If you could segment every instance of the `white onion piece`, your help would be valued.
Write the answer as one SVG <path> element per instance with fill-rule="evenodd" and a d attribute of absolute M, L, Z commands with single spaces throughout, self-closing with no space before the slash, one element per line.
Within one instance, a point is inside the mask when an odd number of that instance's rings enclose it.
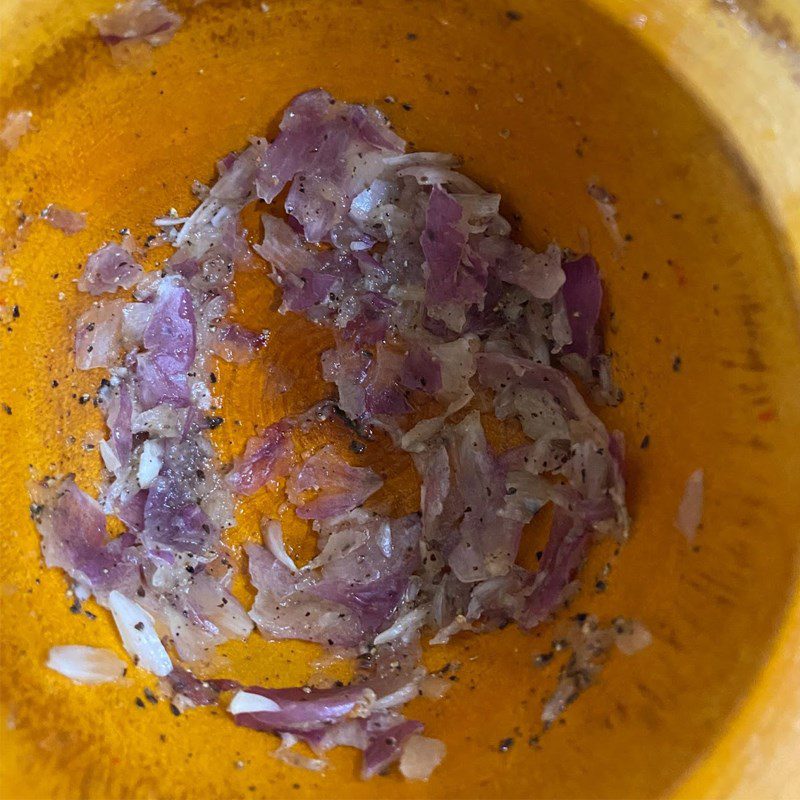
<path fill-rule="evenodd" d="M 117 590 L 112 590 L 109 595 L 109 606 L 126 650 L 136 661 L 137 665 L 160 677 L 166 676 L 172 669 L 172 663 L 155 629 L 152 616 L 135 602 L 126 597 Z"/>
<path fill-rule="evenodd" d="M 99 449 L 105 466 L 110 472 L 115 473 L 119 470 L 122 465 L 113 447 L 109 441 L 104 440 L 99 443 Z"/>
<path fill-rule="evenodd" d="M 264 538 L 268 548 L 272 554 L 276 559 L 287 567 L 293 572 L 298 572 L 298 568 L 293 560 L 286 551 L 282 530 L 280 522 L 271 519 L 266 525 L 264 531 Z"/>
<path fill-rule="evenodd" d="M 411 166 L 430 165 L 446 166 L 450 167 L 459 165 L 459 160 L 455 155 L 441 152 L 415 151 L 416 152 L 405 153 L 401 155 L 384 157 L 384 163 L 388 166 L 398 168 Z"/>
<path fill-rule="evenodd" d="M 233 697 L 228 707 L 228 711 L 234 715 L 245 713 L 276 712 L 280 710 L 280 706 L 275 701 L 261 695 L 240 690 Z"/>
<path fill-rule="evenodd" d="M 675 522 L 676 527 L 684 534 L 689 542 L 693 541 L 702 519 L 704 486 L 704 474 L 702 469 L 698 469 L 689 476 L 679 506 Z"/>
<path fill-rule="evenodd" d="M 437 675 L 429 674 L 421 682 L 419 688 L 421 695 L 429 699 L 440 699 L 449 691 L 453 684 L 447 679 Z"/>
<path fill-rule="evenodd" d="M 446 753 L 446 746 L 442 741 L 415 734 L 409 738 L 405 744 L 401 755 L 399 767 L 402 774 L 406 779 L 427 781 L 435 768 L 441 763 Z"/>
<path fill-rule="evenodd" d="M 160 404 L 151 409 L 134 415 L 132 421 L 132 433 L 146 433 L 151 436 L 160 437 L 175 437 L 181 434 L 185 426 L 187 414 L 187 409 L 174 409 L 169 405 Z"/>
<path fill-rule="evenodd" d="M 386 558 L 390 557 L 392 553 L 392 548 L 391 527 L 387 521 L 382 524 L 378 532 L 378 544 L 381 551 Z"/>
<path fill-rule="evenodd" d="M 425 673 L 423 669 L 418 668 L 415 672 L 414 678 L 393 692 L 376 699 L 370 706 L 371 709 L 384 710 L 397 707 L 406 703 L 419 695 L 419 685 Z"/>
<path fill-rule="evenodd" d="M 374 641 L 374 645 L 381 645 L 395 640 L 403 636 L 407 631 L 415 631 L 422 623 L 427 615 L 428 610 L 428 606 L 422 606 L 407 613 L 396 620 L 392 626 L 386 629 L 375 636 Z"/>
<path fill-rule="evenodd" d="M 125 663 L 109 650 L 90 646 L 72 645 L 51 647 L 46 666 L 77 683 L 90 685 L 116 681 L 124 675 Z"/>
<path fill-rule="evenodd" d="M 156 440 L 148 440 L 145 441 L 142 447 L 137 475 L 137 481 L 141 489 L 147 489 L 156 481 L 163 463 L 163 444 Z"/>
<path fill-rule="evenodd" d="M 319 772 L 324 770 L 327 765 L 327 761 L 323 759 L 308 757 L 292 749 L 299 740 L 295 735 L 285 733 L 281 735 L 281 743 L 279 747 L 270 753 L 271 756 L 291 766 Z"/>
<path fill-rule="evenodd" d="M 636 620 L 632 620 L 621 630 L 615 631 L 615 642 L 618 649 L 626 655 L 633 655 L 652 644 L 653 638 L 651 634 L 644 624 Z"/>
<path fill-rule="evenodd" d="M 76 583 L 73 587 L 73 592 L 76 598 L 82 602 L 89 599 L 92 595 L 92 591 L 85 585 L 80 583 Z"/>

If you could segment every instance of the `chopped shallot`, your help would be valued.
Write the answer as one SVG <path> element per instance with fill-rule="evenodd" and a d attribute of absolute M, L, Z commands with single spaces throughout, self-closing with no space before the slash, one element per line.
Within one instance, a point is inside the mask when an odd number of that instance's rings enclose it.
<path fill-rule="evenodd" d="M 32 117 L 32 112 L 27 110 L 13 111 L 8 111 L 0 131 L 0 141 L 8 150 L 12 150 L 16 148 L 20 140 L 29 130 Z"/>
<path fill-rule="evenodd" d="M 119 680 L 125 673 L 125 663 L 113 653 L 106 649 L 88 646 L 75 645 L 55 646 L 50 649 L 46 666 L 80 684 L 96 684 Z"/>
<path fill-rule="evenodd" d="M 369 778 L 397 762 L 404 777 L 425 781 L 444 756 L 445 744 L 421 735 L 423 724 L 401 714 L 414 697 L 441 698 L 450 682 L 428 674 L 421 661 L 422 640 L 434 644 L 515 624 L 527 630 L 550 618 L 575 594 L 584 557 L 598 537 L 628 537 L 624 440 L 591 410 L 570 375 L 578 375 L 597 400 L 619 402 L 599 328 L 603 293 L 599 266 L 591 256 L 568 253 L 552 243 L 540 252 L 511 240 L 511 224 L 500 214 L 500 199 L 461 173 L 453 155 L 405 152 L 406 144 L 376 108 L 344 103 L 318 88 L 293 98 L 271 143 L 259 137 L 217 162 L 218 181 L 197 191 L 198 206 L 183 217 L 174 210 L 155 220 L 162 240 L 175 248 L 158 270 L 144 271 L 132 238 L 102 246 L 88 257 L 77 287 L 95 298 L 75 324 L 76 366 L 108 370 L 96 398 L 109 432 L 98 447 L 105 468 L 100 505 L 68 477 L 32 486 L 33 510 L 47 564 L 65 570 L 80 593 L 111 609 L 125 648 L 139 666 L 156 674 L 181 708 L 220 703 L 220 692 L 236 690 L 227 707 L 235 723 L 282 737 L 274 756 L 292 765 L 321 770 L 326 762 L 293 749 L 308 746 L 318 757 L 339 744 L 362 750 L 362 777 Z M 259 268 L 260 256 L 281 295 L 280 313 L 298 314 L 329 331 L 331 344 L 321 356 L 321 372 L 333 396 L 255 432 L 225 470 L 208 433 L 226 421 L 212 392 L 214 358 L 244 362 L 263 346 L 267 335 L 228 321 L 235 270 Z M 348 685 L 265 687 L 196 678 L 191 670 L 211 663 L 218 644 L 248 637 L 254 627 L 269 640 L 294 639 L 318 643 L 343 657 L 358 656 Z M 301 457 L 294 441 L 334 412 L 365 438 L 376 428 L 412 457 L 421 481 L 419 512 L 395 518 L 382 513 L 376 497 L 384 476 L 347 458 L 330 442 Z M 280 520 L 262 520 L 262 542 L 243 546 L 255 599 L 247 610 L 232 592 L 233 566 L 223 532 L 234 524 L 234 498 L 262 492 L 284 500 L 317 536 L 317 553 L 304 564 L 287 553 Z M 608 629 L 585 617 L 566 636 L 573 653 L 542 715 L 548 725 L 594 680 L 612 645 L 632 654 L 651 641 L 644 625 L 619 619 Z M 181 19 L 154 0 L 130 0 L 94 22 L 113 51 L 140 42 L 155 46 L 170 39 Z M 517 563 L 525 526 L 546 506 L 553 510 L 548 538 L 535 569 Z M 678 518 L 688 537 L 699 524 L 703 474 L 695 474 Z M 262 218 L 263 240 L 251 248 L 240 212 L 257 199 L 271 205 Z M 495 448 L 486 420 L 512 420 L 522 438 L 512 449 Z M 595 185 L 590 191 L 617 233 L 613 199 Z M 122 535 L 110 537 L 107 514 L 124 524 Z"/>
<path fill-rule="evenodd" d="M 179 15 L 170 11 L 158 0 L 125 0 L 125 2 L 118 3 L 110 13 L 97 16 L 92 20 L 104 42 L 112 48 L 121 44 L 142 41 L 154 47 L 168 43 L 183 20 Z"/>
<path fill-rule="evenodd" d="M 72 235 L 85 229 L 87 216 L 86 212 L 76 212 L 55 203 L 50 203 L 41 213 L 41 217 L 50 225 L 68 235 Z"/>
<path fill-rule="evenodd" d="M 399 768 L 404 777 L 410 780 L 419 780 L 426 781 L 445 756 L 446 747 L 444 742 L 417 734 L 410 737 L 405 744 L 400 759 Z"/>
<path fill-rule="evenodd" d="M 679 505 L 675 522 L 676 527 L 682 532 L 689 542 L 693 542 L 702 520 L 703 512 L 704 488 L 704 473 L 701 468 L 693 472 L 687 480 Z"/>
<path fill-rule="evenodd" d="M 135 602 L 115 590 L 109 594 L 109 606 L 126 650 L 135 660 L 138 665 L 158 676 L 165 676 L 172 671 L 172 663 L 155 630 L 152 616 Z"/>

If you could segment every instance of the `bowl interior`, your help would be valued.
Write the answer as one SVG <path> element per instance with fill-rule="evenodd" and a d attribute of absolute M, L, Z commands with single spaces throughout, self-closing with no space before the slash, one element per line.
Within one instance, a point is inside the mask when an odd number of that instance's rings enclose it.
<path fill-rule="evenodd" d="M 0 189 L 7 232 L 14 229 L 18 209 L 33 216 L 51 201 L 90 212 L 87 230 L 71 238 L 34 221 L 22 241 L 3 241 L 10 278 L 0 285 L 3 326 L 0 348 L 0 427 L 4 534 L 0 539 L 3 614 L 1 687 L 10 722 L 2 755 L 9 797 L 275 796 L 494 797 L 656 796 L 667 792 L 718 737 L 764 663 L 793 583 L 797 546 L 790 522 L 800 514 L 800 499 L 792 489 L 800 417 L 797 318 L 778 239 L 766 219 L 755 184 L 713 120 L 633 35 L 583 4 L 519 0 L 511 10 L 506 2 L 354 0 L 275 0 L 185 7 L 186 22 L 171 43 L 120 69 L 83 19 L 105 3 L 50 3 L 54 38 L 25 79 L 2 87 L 3 107 L 32 109 L 35 131 L 0 162 Z M 429 665 L 462 662 L 457 681 L 443 701 L 417 700 L 412 710 L 449 749 L 446 761 L 425 785 L 404 783 L 394 774 L 361 784 L 352 752 L 337 752 L 325 775 L 302 772 L 270 758 L 271 738 L 237 727 L 219 710 L 199 709 L 175 719 L 164 703 L 140 710 L 133 700 L 154 679 L 134 668 L 124 686 L 77 687 L 43 668 L 47 649 L 53 644 L 84 643 L 121 649 L 103 610 L 95 621 L 69 612 L 64 575 L 43 568 L 24 486 L 32 475 L 72 472 L 87 490 L 99 479 L 99 458 L 84 443 L 101 425 L 98 411 L 78 399 L 103 377 L 73 368 L 71 323 L 88 301 L 73 288 L 84 255 L 126 226 L 141 240 L 153 231 L 150 220 L 171 208 L 190 209 L 192 179 L 211 180 L 216 158 L 243 146 L 249 134 L 274 134 L 280 111 L 294 94 L 319 85 L 342 99 L 378 104 L 415 148 L 455 152 L 469 175 L 501 195 L 524 240 L 540 247 L 552 241 L 597 255 L 606 284 L 606 336 L 626 401 L 602 416 L 627 434 L 633 537 L 614 561 L 605 593 L 592 588 L 609 548 L 600 547 L 584 569 L 586 587 L 572 610 L 640 618 L 654 634 L 654 645 L 633 657 L 613 656 L 599 680 L 534 747 L 543 698 L 553 689 L 559 664 L 535 670 L 531 658 L 550 644 L 552 624 L 525 636 L 512 628 L 427 650 Z M 251 272 L 237 282 L 237 316 L 272 333 L 268 349 L 251 364 L 218 370 L 226 423 L 214 433 L 224 460 L 236 453 L 253 430 L 328 394 L 315 358 L 328 337 L 307 322 L 277 315 L 270 281 Z M 216 673 L 287 686 L 308 677 L 313 647 L 253 641 L 226 647 Z M 377 446 L 363 458 L 391 476 L 377 502 L 395 514 L 415 509 L 417 489 L 409 462 Z M 708 487 L 703 525 L 693 546 L 672 525 L 686 477 L 702 466 Z M 585 188 L 593 180 L 615 194 L 624 247 L 617 248 Z M 260 495 L 242 506 L 232 543 L 256 538 L 257 519 L 278 503 Z M 290 532 L 290 545 L 306 555 L 312 545 L 301 528 Z M 541 531 L 531 530 L 524 547 L 534 553 Z M 515 745 L 501 753 L 499 743 L 510 736 Z"/>

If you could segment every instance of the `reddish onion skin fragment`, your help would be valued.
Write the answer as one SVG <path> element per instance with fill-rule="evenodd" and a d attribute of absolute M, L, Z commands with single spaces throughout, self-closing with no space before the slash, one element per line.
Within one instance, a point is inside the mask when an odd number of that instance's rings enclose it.
<path fill-rule="evenodd" d="M 233 703 L 234 718 L 237 724 L 256 729 L 276 732 L 299 733 L 316 730 L 343 718 L 352 712 L 357 704 L 365 698 L 364 689 L 352 686 L 329 689 L 308 689 L 296 688 L 268 689 L 256 686 L 249 686 L 240 691 L 249 695 L 254 695 L 265 698 L 272 703 L 272 710 L 236 713 L 237 704 Z"/>
<path fill-rule="evenodd" d="M 427 262 L 429 272 L 426 284 L 426 295 L 429 302 L 434 305 L 462 300 L 470 300 L 476 302 L 481 298 L 480 287 L 475 287 L 475 294 L 471 293 L 469 287 L 465 285 L 462 267 L 462 259 L 467 238 L 465 232 L 459 229 L 458 225 L 462 216 L 462 209 L 458 202 L 440 187 L 434 187 L 431 193 L 426 214 L 426 226 L 421 237 L 421 246 Z"/>
<path fill-rule="evenodd" d="M 293 571 L 270 551 L 255 544 L 247 544 L 251 580 L 258 592 L 251 616 L 265 636 L 276 639 L 294 638 L 346 647 L 364 644 L 389 625 L 399 609 L 413 573 L 419 563 L 418 546 L 420 524 L 417 515 L 391 520 L 359 509 L 328 522 L 319 523 L 319 535 L 326 542 L 320 554 L 302 571 Z"/>
<path fill-rule="evenodd" d="M 104 42 L 111 48 L 126 43 L 145 42 L 154 47 L 163 45 L 170 41 L 182 21 L 181 16 L 168 10 L 159 0 L 126 0 L 126 2 L 118 3 L 110 13 L 93 17 L 92 21 Z"/>
<path fill-rule="evenodd" d="M 216 705 L 219 700 L 220 692 L 237 690 L 242 687 L 237 681 L 220 679 L 204 680 L 198 679 L 191 671 L 177 665 L 165 678 L 174 694 L 184 697 L 196 706 Z"/>
<path fill-rule="evenodd" d="M 575 577 L 589 540 L 589 531 L 584 523 L 572 517 L 561 509 L 556 509 L 547 543 L 539 565 L 538 575 L 543 579 L 537 584 L 526 602 L 524 611 L 519 621 L 522 628 L 530 629 L 549 617 L 563 603 L 565 590 Z"/>
<path fill-rule="evenodd" d="M 138 356 L 137 367 L 138 392 L 141 404 L 146 410 L 162 403 L 182 408 L 189 406 L 191 400 L 187 378 L 187 373 L 193 363 L 196 352 L 196 321 L 191 295 L 178 278 L 166 278 L 160 283 L 154 304 L 153 312 L 143 334 L 143 342 L 146 352 Z"/>
<path fill-rule="evenodd" d="M 364 779 L 368 779 L 381 772 L 400 758 L 404 744 L 412 736 L 419 733 L 424 729 L 422 723 L 414 720 L 405 720 L 376 734 L 365 751 L 361 774 Z"/>
<path fill-rule="evenodd" d="M 228 708 L 237 724 L 257 730 L 293 735 L 305 741 L 319 753 L 339 744 L 347 744 L 363 750 L 362 777 L 368 780 L 400 758 L 405 742 L 424 728 L 420 722 L 406 719 L 397 714 L 377 712 L 365 717 L 350 718 L 358 705 L 366 702 L 369 683 L 328 689 L 316 689 L 312 687 L 275 689 L 252 686 L 243 688 L 234 696 Z"/>
<path fill-rule="evenodd" d="M 298 517 L 309 519 L 325 519 L 348 512 L 360 505 L 382 485 L 382 480 L 371 469 L 352 467 L 340 457 L 332 446 L 327 445 L 309 458 L 299 469 L 292 473 L 287 483 L 287 493 L 290 501 L 296 505 Z M 317 491 L 317 496 L 305 502 L 302 495 L 308 491 Z"/>
<path fill-rule="evenodd" d="M 115 292 L 118 288 L 129 289 L 139 280 L 144 271 L 135 261 L 131 253 L 125 248 L 119 245 L 111 243 L 103 246 L 89 256 L 85 265 L 82 277 L 77 281 L 78 290 L 94 295 Z"/>
<path fill-rule="evenodd" d="M 562 352 L 578 354 L 587 360 L 597 355 L 601 347 L 597 330 L 603 293 L 597 262 L 590 256 L 586 255 L 576 260 L 563 264 L 566 280 L 561 290 L 572 335 L 572 343 L 564 347 Z"/>
<path fill-rule="evenodd" d="M 252 495 L 267 484 L 285 476 L 293 460 L 293 454 L 291 442 L 291 427 L 286 421 L 280 421 L 265 429 L 261 434 L 252 437 L 247 441 L 244 452 L 234 460 L 233 466 L 226 479 L 229 486 L 239 494 Z"/>
<path fill-rule="evenodd" d="M 401 376 L 402 385 L 410 389 L 417 389 L 434 395 L 442 389 L 442 375 L 441 364 L 431 354 L 427 349 L 412 345 L 405 359 Z"/>
<path fill-rule="evenodd" d="M 262 333 L 255 332 L 235 323 L 218 326 L 214 340 L 211 344 L 214 353 L 229 362 L 238 363 L 247 363 L 266 342 L 266 336 Z"/>
<path fill-rule="evenodd" d="M 68 235 L 73 235 L 85 229 L 86 227 L 86 212 L 76 212 L 58 204 L 50 203 L 41 213 L 41 217 L 51 226 L 63 232 Z"/>
<path fill-rule="evenodd" d="M 341 227 L 352 200 L 376 177 L 380 169 L 382 155 L 401 153 L 405 143 L 392 132 L 386 119 L 377 109 L 337 102 L 326 92 L 320 89 L 306 92 L 294 98 L 287 109 L 280 124 L 280 133 L 267 151 L 257 174 L 256 185 L 259 198 L 271 203 L 288 182 L 294 180 L 286 199 L 286 209 L 303 227 L 306 239 L 314 243 L 329 240 L 333 230 Z"/>
<path fill-rule="evenodd" d="M 47 566 L 61 568 L 75 581 L 103 598 L 112 589 L 121 588 L 129 591 L 138 584 L 138 553 L 132 546 L 132 537 L 124 534 L 111 541 L 107 531 L 105 514 L 97 502 L 76 486 L 70 476 L 59 483 L 31 484 L 32 511 L 42 539 L 42 549 Z"/>

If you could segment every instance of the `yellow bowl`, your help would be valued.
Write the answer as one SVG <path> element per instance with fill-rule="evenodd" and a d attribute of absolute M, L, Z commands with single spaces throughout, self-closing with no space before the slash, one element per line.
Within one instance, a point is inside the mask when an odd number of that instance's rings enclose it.
<path fill-rule="evenodd" d="M 136 64 L 118 69 L 86 20 L 108 6 L 107 0 L 5 0 L 0 6 L 0 108 L 32 109 L 34 130 L 0 162 L 8 282 L 0 283 L 0 402 L 2 534 L 0 541 L 2 616 L 2 796 L 7 798 L 372 797 L 792 797 L 799 787 L 800 617 L 796 585 L 800 507 L 800 360 L 795 259 L 800 251 L 800 96 L 797 46 L 800 12 L 796 2 L 713 2 L 706 0 L 479 0 L 301 0 L 183 5 L 187 20 L 172 42 Z M 211 178 L 214 161 L 255 133 L 274 132 L 276 116 L 294 93 L 321 85 L 343 99 L 379 103 L 416 148 L 457 152 L 470 176 L 503 194 L 506 210 L 521 215 L 523 237 L 540 246 L 551 240 L 598 255 L 607 285 L 607 337 L 627 400 L 606 417 L 629 437 L 633 537 L 614 564 L 607 593 L 582 595 L 581 607 L 606 619 L 620 613 L 646 622 L 655 644 L 634 657 L 614 656 L 602 676 L 535 747 L 528 746 L 555 672 L 534 670 L 530 658 L 550 641 L 550 625 L 524 636 L 512 628 L 429 650 L 428 663 L 463 662 L 458 681 L 443 701 L 416 700 L 413 711 L 448 748 L 447 759 L 427 784 L 404 783 L 396 774 L 360 783 L 353 752 L 340 752 L 325 775 L 302 772 L 270 759 L 271 738 L 233 725 L 222 711 L 202 709 L 174 718 L 164 703 L 139 709 L 133 699 L 153 678 L 133 669 L 125 685 L 78 687 L 43 667 L 52 644 L 87 643 L 121 649 L 107 618 L 69 614 L 64 575 L 43 568 L 24 486 L 32 474 L 74 471 L 87 489 L 99 478 L 98 459 L 84 449 L 85 435 L 101 426 L 96 408 L 78 401 L 100 378 L 73 370 L 70 322 L 86 303 L 72 284 L 84 255 L 124 226 L 144 237 L 155 214 L 191 207 L 190 180 Z M 273 329 L 271 345 L 255 364 L 220 371 L 227 420 L 215 440 L 226 458 L 254 428 L 324 392 L 314 355 L 325 337 L 300 321 L 275 315 L 264 279 L 246 275 L 238 287 L 241 318 Z M 294 643 L 253 643 L 226 647 L 222 671 L 281 686 L 303 679 L 314 650 Z M 35 221 L 19 242 L 13 238 L 17 200 L 28 215 L 55 201 L 89 213 L 88 230 L 70 238 Z M 685 480 L 699 466 L 707 473 L 706 515 L 694 548 L 672 525 Z M 616 195 L 623 252 L 616 249 L 585 187 L 594 179 Z M 414 504 L 415 488 L 403 461 L 383 461 L 396 474 L 382 502 L 395 510 Z M 255 519 L 274 501 L 263 497 L 241 509 L 236 541 L 254 537 Z M 274 387 L 289 375 L 293 388 L 281 396 Z"/>

